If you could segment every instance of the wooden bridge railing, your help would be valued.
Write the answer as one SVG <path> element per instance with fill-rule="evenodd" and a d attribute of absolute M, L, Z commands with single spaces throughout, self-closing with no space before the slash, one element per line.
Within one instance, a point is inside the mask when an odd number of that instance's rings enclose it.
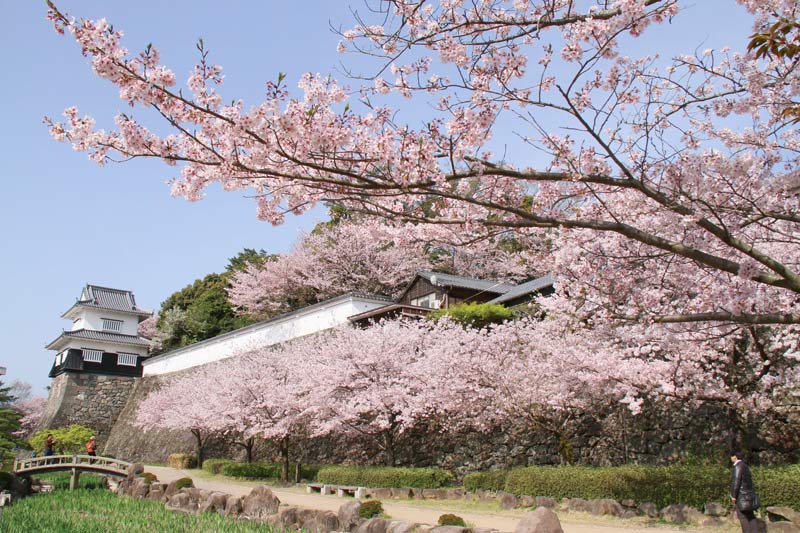
<path fill-rule="evenodd" d="M 131 463 L 108 457 L 81 455 L 60 455 L 46 456 L 24 459 L 15 459 L 13 467 L 13 472 L 18 475 L 26 475 L 67 470 L 71 471 L 70 490 L 76 489 L 81 472 L 91 472 L 118 477 L 126 477 Z"/>

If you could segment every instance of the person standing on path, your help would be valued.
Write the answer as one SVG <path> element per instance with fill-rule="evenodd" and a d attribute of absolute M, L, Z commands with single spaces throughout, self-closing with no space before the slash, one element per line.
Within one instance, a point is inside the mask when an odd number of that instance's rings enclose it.
<path fill-rule="evenodd" d="M 751 471 L 749 467 L 743 460 L 743 454 L 739 451 L 733 451 L 731 454 L 731 461 L 733 464 L 733 471 L 730 495 L 732 501 L 736 509 L 737 516 L 739 519 L 743 533 L 758 533 L 758 521 L 755 516 L 754 512 L 760 505 L 758 498 L 753 485 Z"/>
<path fill-rule="evenodd" d="M 97 447 L 96 440 L 95 436 L 91 436 L 89 440 L 86 444 L 87 455 L 94 457 L 96 457 L 96 449 Z"/>
<path fill-rule="evenodd" d="M 43 454 L 45 457 L 54 456 L 54 447 L 55 443 L 54 438 L 52 434 L 48 434 L 45 442 Z M 49 459 L 45 464 L 50 464 L 51 462 Z"/>

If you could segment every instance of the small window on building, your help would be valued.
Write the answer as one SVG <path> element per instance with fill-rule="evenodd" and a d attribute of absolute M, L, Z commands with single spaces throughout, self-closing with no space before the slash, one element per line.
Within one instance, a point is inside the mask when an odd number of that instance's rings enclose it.
<path fill-rule="evenodd" d="M 411 305 L 422 307 L 436 309 L 440 309 L 441 303 L 436 297 L 436 293 L 430 293 L 425 295 L 411 300 Z"/>
<path fill-rule="evenodd" d="M 129 366 L 136 366 L 138 354 L 124 353 L 120 352 L 117 357 L 118 365 Z"/>
<path fill-rule="evenodd" d="M 121 331 L 121 328 L 123 321 L 119 320 L 110 319 L 102 318 L 102 329 L 106 331 L 112 331 L 117 332 Z"/>
<path fill-rule="evenodd" d="M 83 348 L 82 351 L 82 357 L 84 361 L 89 362 L 101 363 L 103 354 L 102 350 L 87 349 Z"/>

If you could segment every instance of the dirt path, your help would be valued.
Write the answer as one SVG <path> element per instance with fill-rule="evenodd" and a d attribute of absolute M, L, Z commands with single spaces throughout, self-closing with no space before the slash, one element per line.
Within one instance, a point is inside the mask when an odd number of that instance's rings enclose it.
<path fill-rule="evenodd" d="M 385 513 L 395 519 L 411 523 L 436 524 L 441 513 L 452 512 L 464 518 L 467 522 L 479 527 L 490 527 L 505 531 L 514 531 L 522 515 L 520 511 L 500 512 L 461 510 L 455 501 L 453 510 L 448 510 L 443 507 L 432 508 L 412 500 L 382 500 Z M 734 531 L 734 529 L 686 529 L 680 528 L 632 526 L 621 520 L 615 520 L 602 524 L 589 524 L 572 521 L 563 512 L 559 517 L 564 533 L 665 533 L 678 532 L 685 533 L 700 532 L 707 533 L 727 531 Z M 191 477 L 197 488 L 223 492 L 237 496 L 245 496 L 257 482 L 236 481 L 220 477 L 199 476 L 196 472 L 165 467 L 147 466 L 146 470 L 156 475 L 160 481 L 167 482 L 183 477 Z M 283 504 L 294 506 L 337 512 L 343 501 L 340 497 L 306 493 L 302 488 L 290 488 L 270 487 Z"/>

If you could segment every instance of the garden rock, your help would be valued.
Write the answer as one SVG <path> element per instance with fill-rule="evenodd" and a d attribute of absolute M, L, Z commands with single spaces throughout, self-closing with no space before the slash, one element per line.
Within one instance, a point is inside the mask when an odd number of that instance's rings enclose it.
<path fill-rule="evenodd" d="M 369 493 L 371 498 L 378 499 L 392 499 L 392 489 L 388 488 L 376 488 L 374 489 L 370 489 Z"/>
<path fill-rule="evenodd" d="M 498 496 L 498 500 L 501 508 L 506 510 L 513 509 L 519 506 L 519 500 L 516 495 L 508 493 L 502 493 Z"/>
<path fill-rule="evenodd" d="M 708 516 L 717 517 L 721 517 L 725 516 L 729 514 L 728 508 L 722 504 L 713 502 L 711 503 L 706 503 L 704 507 L 704 514 Z"/>
<path fill-rule="evenodd" d="M 166 489 L 165 492 L 165 497 L 168 499 L 175 495 L 179 490 L 177 487 L 177 480 L 173 480 L 168 484 Z"/>
<path fill-rule="evenodd" d="M 561 507 L 568 511 L 585 512 L 589 512 L 589 501 L 581 498 L 564 498 L 561 502 Z"/>
<path fill-rule="evenodd" d="M 229 496 L 227 493 L 219 492 L 213 492 L 198 506 L 198 511 L 202 513 L 209 512 L 216 512 L 220 514 L 224 514 L 227 500 Z"/>
<path fill-rule="evenodd" d="M 475 527 L 470 529 L 471 533 L 494 533 L 498 531 L 500 531 L 496 529 L 487 527 Z"/>
<path fill-rule="evenodd" d="M 128 479 L 133 479 L 136 477 L 141 475 L 145 470 L 144 465 L 136 463 L 131 465 L 128 469 L 127 476 Z"/>
<path fill-rule="evenodd" d="M 252 489 L 249 495 L 245 496 L 242 501 L 242 511 L 244 515 L 256 519 L 264 520 L 270 515 L 277 513 L 280 501 L 267 486 L 259 485 Z"/>
<path fill-rule="evenodd" d="M 337 515 L 341 530 L 350 531 L 358 525 L 360 521 L 359 511 L 362 503 L 356 501 L 344 503 L 339 509 Z"/>
<path fill-rule="evenodd" d="M 309 510 L 301 510 L 298 514 L 298 524 L 299 528 L 308 531 L 322 533 L 328 533 L 336 531 L 339 529 L 338 517 L 329 511 Z"/>
<path fill-rule="evenodd" d="M 661 510 L 660 514 L 661 518 L 668 522 L 675 524 L 697 523 L 701 521 L 704 516 L 698 511 L 689 506 L 682 504 L 674 504 L 668 506 Z"/>
<path fill-rule="evenodd" d="M 800 512 L 794 510 L 788 507 L 771 506 L 766 508 L 767 515 L 769 522 L 774 522 L 778 523 L 783 521 L 790 522 L 800 527 Z"/>
<path fill-rule="evenodd" d="M 624 510 L 622 506 L 616 501 L 612 499 L 597 499 L 591 500 L 587 503 L 588 512 L 595 515 L 608 515 L 618 517 L 622 515 Z"/>
<path fill-rule="evenodd" d="M 777 522 L 768 522 L 766 525 L 766 529 L 767 533 L 800 533 L 800 526 L 795 525 L 791 522 L 785 521 L 781 521 Z"/>
<path fill-rule="evenodd" d="M 413 490 L 409 488 L 392 488 L 391 491 L 392 498 L 405 499 L 409 499 L 413 497 Z"/>
<path fill-rule="evenodd" d="M 410 524 L 406 522 L 400 521 L 391 521 L 387 526 L 386 533 L 411 533 L 416 531 L 418 527 L 418 524 Z"/>
<path fill-rule="evenodd" d="M 654 503 L 646 502 L 639 505 L 638 509 L 642 514 L 642 515 L 646 516 L 650 518 L 657 518 L 659 514 L 657 506 Z"/>
<path fill-rule="evenodd" d="M 447 489 L 447 499 L 461 499 L 463 498 L 465 494 L 464 490 L 459 488 L 454 488 L 456 489 Z"/>
<path fill-rule="evenodd" d="M 621 505 L 626 508 L 636 508 L 637 506 L 634 500 L 630 499 L 625 499 L 620 502 L 620 506 Z"/>
<path fill-rule="evenodd" d="M 300 510 L 296 507 L 287 507 L 279 511 L 278 518 L 276 525 L 281 528 L 286 529 L 294 529 L 298 522 L 298 512 Z"/>
<path fill-rule="evenodd" d="M 523 495 L 519 497 L 520 503 L 520 507 L 533 507 L 536 505 L 535 501 L 536 501 L 534 497 L 527 495 Z"/>
<path fill-rule="evenodd" d="M 544 507 L 540 507 L 534 511 L 526 513 L 515 529 L 515 533 L 564 533 L 559 520 L 553 511 Z"/>
<path fill-rule="evenodd" d="M 545 507 L 550 509 L 554 509 L 557 505 L 556 501 L 552 498 L 543 496 L 538 496 L 534 498 L 534 506 L 539 507 Z"/>
<path fill-rule="evenodd" d="M 242 498 L 230 495 L 226 500 L 224 512 L 224 515 L 228 517 L 238 517 L 242 512 Z"/>
<path fill-rule="evenodd" d="M 467 530 L 467 528 L 459 526 L 454 526 L 437 526 L 430 530 L 430 533 L 465 533 Z"/>
<path fill-rule="evenodd" d="M 443 489 L 423 489 L 423 497 L 426 499 L 439 500 L 443 500 L 447 499 L 447 491 Z"/>
<path fill-rule="evenodd" d="M 377 518 L 373 518 L 363 522 L 355 529 L 354 533 L 386 533 L 388 527 L 389 521 L 383 519 Z"/>
<path fill-rule="evenodd" d="M 149 485 L 144 478 L 139 478 L 135 480 L 135 481 L 130 491 L 130 496 L 137 499 L 145 499 L 149 491 Z"/>
<path fill-rule="evenodd" d="M 195 513 L 198 507 L 197 503 L 193 501 L 189 494 L 183 492 L 179 492 L 170 498 L 166 505 L 168 509 L 190 513 Z"/>

